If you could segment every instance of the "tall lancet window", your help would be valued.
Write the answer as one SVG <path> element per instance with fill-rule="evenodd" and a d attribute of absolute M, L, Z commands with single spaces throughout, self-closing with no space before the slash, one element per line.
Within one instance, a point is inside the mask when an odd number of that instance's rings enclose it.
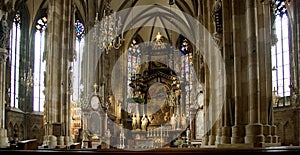
<path fill-rule="evenodd" d="M 181 41 L 181 77 L 182 87 L 181 89 L 185 95 L 182 96 L 182 101 L 186 106 L 186 113 L 189 117 L 189 109 L 190 109 L 189 105 L 191 105 L 192 101 L 191 102 L 192 96 L 192 89 L 193 85 L 192 76 L 190 75 L 194 74 L 192 72 L 192 63 L 193 59 L 192 56 L 192 52 L 191 47 L 187 39 L 183 38 Z"/>
<path fill-rule="evenodd" d="M 19 106 L 19 94 L 20 84 L 19 80 L 20 62 L 20 44 L 21 24 L 21 16 L 18 11 L 13 19 L 12 30 L 11 28 L 10 38 L 11 42 L 10 43 L 10 53 L 9 57 L 11 64 L 11 79 L 10 84 L 11 84 L 9 92 L 10 94 L 10 106 L 13 107 L 18 108 Z"/>
<path fill-rule="evenodd" d="M 72 84 L 71 83 L 72 88 L 71 93 L 71 105 L 72 125 L 72 129 L 71 131 L 72 135 L 77 135 L 79 134 L 79 130 L 81 127 L 81 98 L 80 98 L 83 87 L 81 83 L 81 69 L 83 53 L 84 41 L 84 33 L 85 31 L 83 23 L 78 20 L 76 20 L 75 24 L 76 36 L 76 40 L 75 45 L 76 51 L 70 70 L 70 77 Z"/>
<path fill-rule="evenodd" d="M 276 32 L 275 32 L 277 36 L 277 42 L 272 48 L 272 75 L 273 87 L 273 91 L 275 98 L 274 102 L 275 106 L 286 106 L 290 105 L 290 61 L 289 38 L 289 26 L 288 13 L 286 9 L 286 5 L 285 0 L 276 0 L 275 3 L 275 20 L 274 24 Z"/>
<path fill-rule="evenodd" d="M 39 19 L 38 18 L 36 25 L 35 37 L 34 58 L 34 67 L 33 71 L 34 77 L 34 85 L 33 89 L 34 93 L 33 94 L 34 99 L 33 100 L 33 110 L 42 112 L 44 111 L 45 93 L 45 79 L 46 63 L 44 58 L 45 38 L 45 32 L 47 24 L 47 17 L 43 17 Z"/>
<path fill-rule="evenodd" d="M 72 100 L 78 102 L 80 101 L 80 94 L 83 88 L 82 89 L 81 78 L 81 70 L 82 58 L 84 43 L 84 31 L 85 31 L 83 23 L 78 20 L 77 19 L 75 23 L 76 35 L 76 53 L 74 56 L 75 59 L 74 60 L 72 64 L 73 75 L 74 76 L 70 78 L 73 78 L 73 91 Z"/>
<path fill-rule="evenodd" d="M 130 85 L 136 76 L 139 65 L 141 65 L 141 52 L 139 46 L 138 44 L 137 46 L 136 40 L 133 40 L 130 47 L 129 46 L 128 53 L 128 67 L 128 83 L 127 98 L 131 98 L 136 96 L 138 94 L 134 94 L 136 93 L 132 87 Z"/>

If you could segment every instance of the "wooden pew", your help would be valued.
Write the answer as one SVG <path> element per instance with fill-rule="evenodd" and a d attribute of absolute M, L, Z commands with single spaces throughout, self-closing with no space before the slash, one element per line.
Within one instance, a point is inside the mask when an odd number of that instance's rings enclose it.
<path fill-rule="evenodd" d="M 34 150 L 38 149 L 38 146 L 37 139 L 31 139 L 27 140 L 19 141 L 17 144 L 17 149 L 24 150 Z"/>

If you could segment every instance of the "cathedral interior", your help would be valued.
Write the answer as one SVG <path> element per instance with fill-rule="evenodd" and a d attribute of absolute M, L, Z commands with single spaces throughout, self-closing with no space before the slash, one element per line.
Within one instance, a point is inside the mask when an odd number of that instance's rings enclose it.
<path fill-rule="evenodd" d="M 300 150 L 300 54 L 300 4 L 300 0 L 125 0 L 0 0 L 0 147 L 0 151 L 31 150 L 59 150 L 63 152 L 67 150 L 87 151 L 112 150 L 117 151 L 182 150 L 199 152 L 206 149 L 227 149 L 244 148 L 248 150 L 278 148 L 289 150 Z"/>

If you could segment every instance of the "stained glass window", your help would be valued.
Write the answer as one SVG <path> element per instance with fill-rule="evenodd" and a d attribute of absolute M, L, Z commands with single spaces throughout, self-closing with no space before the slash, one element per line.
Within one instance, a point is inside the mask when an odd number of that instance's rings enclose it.
<path fill-rule="evenodd" d="M 136 77 L 138 67 L 141 63 L 141 52 L 139 46 L 137 45 L 135 40 L 133 40 L 129 49 L 128 50 L 128 64 L 127 68 L 128 74 L 128 83 L 127 98 L 130 98 L 134 96 L 135 95 L 132 87 L 129 86 L 133 79 L 134 78 Z"/>
<path fill-rule="evenodd" d="M 81 41 L 80 40 L 84 37 L 84 29 L 85 31 L 84 27 L 83 23 L 82 23 L 78 20 L 76 20 L 75 25 L 76 32 L 76 36 L 77 40 Z"/>
<path fill-rule="evenodd" d="M 290 105 L 289 99 L 290 97 L 290 62 L 289 39 L 289 25 L 288 27 L 289 23 L 288 15 L 285 4 L 286 5 L 285 1 L 281 0 L 276 0 L 275 5 L 276 5 L 275 10 L 275 24 L 277 39 L 278 40 L 276 44 L 272 48 L 272 74 L 273 88 L 274 94 L 277 98 L 276 102 L 274 106 L 286 106 Z"/>
<path fill-rule="evenodd" d="M 44 58 L 45 38 L 45 32 L 47 25 L 47 17 L 43 17 L 39 19 L 38 18 L 36 25 L 35 38 L 34 57 L 34 65 L 33 74 L 34 78 L 33 95 L 33 110 L 42 112 L 44 111 L 45 93 L 44 95 L 45 86 L 44 79 L 45 81 L 46 62 L 45 63 L 43 56 Z"/>
<path fill-rule="evenodd" d="M 183 103 L 185 103 L 186 107 L 186 113 L 188 116 L 189 112 L 188 114 L 190 108 L 189 106 L 191 103 L 192 90 L 193 86 L 192 77 L 191 75 L 193 74 L 192 71 L 192 60 L 193 62 L 192 51 L 190 45 L 187 39 L 183 38 L 181 42 L 181 81 L 183 83 L 182 87 L 183 86 L 185 87 L 181 88 L 185 95 L 183 99 Z"/>
<path fill-rule="evenodd" d="M 81 119 L 82 119 L 81 115 L 82 111 L 81 106 L 81 99 L 80 97 L 83 90 L 83 86 L 81 83 L 81 68 L 83 56 L 84 38 L 84 31 L 85 33 L 84 25 L 81 21 L 77 20 L 76 20 L 75 24 L 74 24 L 76 32 L 76 43 L 75 41 L 76 52 L 70 68 L 69 69 L 69 75 L 71 80 L 71 84 L 69 90 L 71 94 L 71 113 L 72 117 L 71 132 L 72 135 L 77 135 L 79 134 L 79 130 L 81 127 Z"/>
<path fill-rule="evenodd" d="M 83 88 L 82 89 L 81 78 L 81 68 L 83 56 L 82 53 L 83 55 L 84 40 L 84 36 L 85 28 L 83 23 L 78 20 L 77 19 L 75 23 L 76 35 L 76 54 L 74 55 L 75 59 L 73 60 L 72 67 L 73 77 L 70 78 L 73 78 L 73 89 L 72 100 L 75 102 L 79 102 L 80 100 L 80 94 Z"/>
<path fill-rule="evenodd" d="M 19 106 L 19 101 L 18 103 L 19 97 L 19 81 L 20 61 L 20 44 L 21 24 L 21 16 L 19 12 L 17 12 L 13 20 L 12 29 L 11 28 L 10 38 L 11 42 L 10 45 L 10 49 L 11 49 L 9 58 L 11 63 L 11 77 L 10 82 L 11 86 L 9 91 L 10 95 L 10 101 L 11 99 L 10 105 L 11 107 L 15 107 L 18 108 Z"/>

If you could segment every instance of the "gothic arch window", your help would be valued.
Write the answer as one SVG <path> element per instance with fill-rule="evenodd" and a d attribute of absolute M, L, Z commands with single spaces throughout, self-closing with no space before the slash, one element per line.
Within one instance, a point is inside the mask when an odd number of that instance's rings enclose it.
<path fill-rule="evenodd" d="M 76 33 L 75 48 L 74 58 L 72 63 L 71 66 L 70 74 L 71 82 L 70 80 L 71 86 L 71 100 L 72 108 L 71 112 L 72 118 L 72 134 L 74 135 L 79 133 L 79 129 L 81 125 L 81 111 L 82 113 L 80 101 L 82 99 L 80 98 L 83 87 L 81 83 L 81 67 L 83 59 L 83 51 L 84 43 L 85 29 L 84 25 L 80 20 L 76 20 L 74 24 Z"/>
<path fill-rule="evenodd" d="M 20 53 L 21 25 L 21 14 L 18 12 L 14 15 L 12 27 L 10 33 L 10 41 L 11 39 L 10 45 L 10 49 L 11 49 L 9 57 L 11 63 L 10 84 L 11 86 L 9 90 L 10 96 L 10 106 L 13 107 L 18 108 L 19 106 L 19 102 L 20 96 L 19 98 L 20 83 L 19 79 L 20 65 Z"/>
<path fill-rule="evenodd" d="M 33 96 L 33 111 L 38 111 L 42 112 L 44 111 L 45 93 L 44 95 L 45 87 L 45 82 L 44 84 L 45 79 L 46 63 L 43 57 L 44 57 L 45 39 L 46 32 L 45 32 L 47 25 L 47 18 L 48 17 L 44 16 L 42 18 L 38 19 L 35 25 L 36 30 L 35 31 L 34 37 L 35 42 L 34 47 L 34 66 L 33 73 L 34 77 Z"/>
<path fill-rule="evenodd" d="M 276 44 L 272 47 L 272 78 L 274 95 L 277 99 L 275 101 L 274 106 L 276 107 L 285 106 L 289 106 L 290 104 L 290 66 L 289 33 L 289 19 L 287 10 L 285 4 L 286 6 L 285 0 L 276 0 L 275 3 L 274 14 L 275 12 L 275 19 L 274 23 L 276 36 L 277 36 L 277 40 Z"/>
<path fill-rule="evenodd" d="M 191 46 L 189 42 L 186 38 L 182 37 L 180 40 L 181 61 L 181 78 L 180 80 L 182 84 L 181 90 L 183 91 L 185 95 L 182 96 L 182 103 L 185 103 L 186 107 L 186 113 L 188 116 L 189 112 L 188 114 L 190 108 L 189 105 L 191 105 L 192 94 L 193 84 L 192 76 L 190 75 L 194 74 L 192 72 L 192 63 L 193 59 Z"/>
<path fill-rule="evenodd" d="M 80 20 L 76 20 L 75 24 L 76 34 L 76 40 L 75 44 L 76 48 L 76 52 L 74 55 L 74 59 L 72 65 L 72 67 L 73 77 L 70 77 L 74 79 L 72 81 L 73 83 L 73 91 L 72 100 L 76 102 L 79 102 L 80 100 L 80 93 L 82 90 L 83 89 L 81 83 L 81 68 L 83 56 L 84 39 L 85 29 L 84 25 Z"/>
<path fill-rule="evenodd" d="M 128 87 L 127 94 L 127 98 L 131 98 L 135 96 L 136 95 L 132 87 L 130 87 L 130 85 L 133 79 L 136 76 L 139 65 L 141 65 L 141 51 L 137 42 L 134 38 L 131 44 L 131 45 L 128 50 L 128 62 L 127 66 L 128 78 L 128 84 L 127 89 Z"/>

